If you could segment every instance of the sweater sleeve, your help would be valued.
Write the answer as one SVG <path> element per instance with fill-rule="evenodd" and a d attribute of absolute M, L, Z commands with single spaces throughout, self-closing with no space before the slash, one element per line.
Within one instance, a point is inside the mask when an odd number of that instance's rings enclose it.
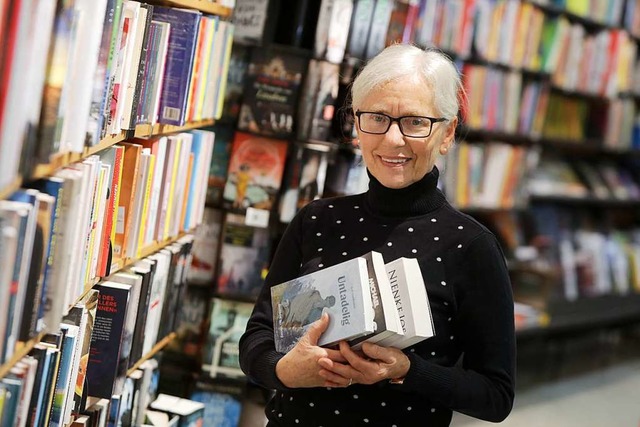
<path fill-rule="evenodd" d="M 499 422 L 505 419 L 511 411 L 514 397 L 515 355 L 515 338 L 512 290 L 503 254 L 493 235 L 484 231 L 469 244 L 458 271 L 460 287 L 456 290 L 457 310 L 454 327 L 454 333 L 462 354 L 462 363 L 452 367 L 440 366 L 410 352 L 411 367 L 401 388 L 406 391 L 417 392 L 447 408 L 488 421 Z"/>
<path fill-rule="evenodd" d="M 246 329 L 239 342 L 240 364 L 243 371 L 250 379 L 266 388 L 282 390 L 288 388 L 276 377 L 275 368 L 277 363 L 284 355 L 275 350 L 271 297 L 271 287 L 278 284 L 296 277 L 299 273 L 302 258 L 301 247 L 302 234 L 301 233 L 305 206 L 294 218 L 287 228 L 280 241 L 269 268 L 269 272 L 247 325 Z"/>

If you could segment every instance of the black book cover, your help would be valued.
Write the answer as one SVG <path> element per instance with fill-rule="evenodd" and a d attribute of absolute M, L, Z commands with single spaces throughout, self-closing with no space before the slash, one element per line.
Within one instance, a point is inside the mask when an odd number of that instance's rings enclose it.
<path fill-rule="evenodd" d="M 132 367 L 142 356 L 142 351 L 144 340 L 144 334 L 151 293 L 151 288 L 153 283 L 157 262 L 151 259 L 145 259 L 144 262 L 148 264 L 149 270 L 136 265 L 131 270 L 142 277 L 142 283 L 134 333 L 132 343 L 132 348 L 128 363 L 128 368 Z"/>

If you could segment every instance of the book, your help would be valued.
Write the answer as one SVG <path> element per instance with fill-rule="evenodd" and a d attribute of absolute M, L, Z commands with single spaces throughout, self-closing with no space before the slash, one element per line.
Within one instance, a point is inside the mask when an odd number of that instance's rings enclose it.
<path fill-rule="evenodd" d="M 369 287 L 371 294 L 372 305 L 374 312 L 374 332 L 355 339 L 350 342 L 351 347 L 355 349 L 359 349 L 364 341 L 376 343 L 388 338 L 400 335 L 404 335 L 400 320 L 399 312 L 395 303 L 393 290 L 387 274 L 383 257 L 379 252 L 371 251 L 361 256 L 366 259 L 367 265 Z"/>
<path fill-rule="evenodd" d="M 433 320 L 425 285 L 418 261 L 414 258 L 407 258 L 401 257 L 385 265 L 396 306 L 403 335 L 398 335 L 383 340 L 378 344 L 404 349 L 435 335 Z"/>
<path fill-rule="evenodd" d="M 205 383 L 202 381 L 198 381 L 195 389 L 189 399 L 205 404 L 204 417 L 204 425 L 208 427 L 227 427 L 239 425 L 242 409 L 242 398 L 241 394 L 231 393 L 221 391 L 222 387 L 216 384 Z"/>
<path fill-rule="evenodd" d="M 296 114 L 298 97 L 303 75 L 306 71 L 307 61 L 307 54 L 290 48 L 271 47 L 259 49 L 253 49 L 245 82 L 243 101 L 238 122 L 238 129 L 267 136 L 286 138 L 294 133 L 294 122 Z"/>
<path fill-rule="evenodd" d="M 320 346 L 332 346 L 343 340 L 351 340 L 374 332 L 374 317 L 366 259 L 358 257 L 276 285 L 271 288 L 275 346 L 277 351 L 285 353 L 292 349 L 300 338 L 306 333 L 312 323 L 319 319 L 325 309 L 330 317 L 329 326 L 317 342 Z"/>
<path fill-rule="evenodd" d="M 222 229 L 222 211 L 211 208 L 205 208 L 203 222 L 197 229 L 195 233 L 192 262 L 187 274 L 187 279 L 190 283 L 201 284 L 205 285 L 214 282 Z"/>
<path fill-rule="evenodd" d="M 210 128 L 215 134 L 215 142 L 213 148 L 211 163 L 209 167 L 206 194 L 206 203 L 215 206 L 219 206 L 222 202 L 222 198 L 227 179 L 227 174 L 235 130 L 233 126 L 227 125 L 217 125 Z"/>
<path fill-rule="evenodd" d="M 244 132 L 236 132 L 234 139 L 229 163 L 228 178 L 224 189 L 223 198 L 225 203 L 236 209 L 246 209 L 250 207 L 266 210 L 270 210 L 274 203 L 280 186 L 284 170 L 287 146 L 286 141 L 282 140 L 252 135 Z"/>
<path fill-rule="evenodd" d="M 253 309 L 253 303 L 235 301 L 213 297 L 210 318 L 210 325 L 206 341 L 203 350 L 203 360 L 202 369 L 212 377 L 231 378 L 243 378 L 244 374 L 240 368 L 239 357 L 239 341 L 246 328 L 247 323 Z"/>
<path fill-rule="evenodd" d="M 204 408 L 204 404 L 187 399 L 182 398 L 161 393 L 154 402 L 151 403 L 150 407 L 155 410 L 178 416 L 179 420 L 177 427 L 195 427 L 203 425 Z"/>
<path fill-rule="evenodd" d="M 271 248 L 269 232 L 267 228 L 253 227 L 245 224 L 245 216 L 227 213 L 223 227 L 216 286 L 216 290 L 219 295 L 240 297 L 253 299 L 257 297 L 262 287 L 269 260 Z"/>

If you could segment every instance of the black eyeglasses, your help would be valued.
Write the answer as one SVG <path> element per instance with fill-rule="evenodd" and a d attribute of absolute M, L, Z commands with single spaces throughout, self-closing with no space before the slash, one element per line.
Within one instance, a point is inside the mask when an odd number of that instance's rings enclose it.
<path fill-rule="evenodd" d="M 401 133 L 406 137 L 421 138 L 425 138 L 430 136 L 432 129 L 434 123 L 442 122 L 448 120 L 445 118 L 435 118 L 424 116 L 409 116 L 393 117 L 383 113 L 375 112 L 357 111 L 355 114 L 358 119 L 358 125 L 360 130 L 365 133 L 381 135 L 386 133 L 393 122 L 397 122 Z"/>

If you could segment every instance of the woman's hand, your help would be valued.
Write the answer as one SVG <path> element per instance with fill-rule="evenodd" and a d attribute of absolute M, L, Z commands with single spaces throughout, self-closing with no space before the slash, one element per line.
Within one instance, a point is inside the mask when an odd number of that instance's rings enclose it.
<path fill-rule="evenodd" d="M 409 372 L 410 360 L 401 350 L 390 347 L 384 347 L 365 342 L 362 347 L 363 356 L 354 352 L 346 342 L 340 342 L 340 353 L 349 364 L 337 363 L 329 358 L 321 358 L 318 362 L 323 369 L 319 374 L 325 378 L 335 378 L 337 377 L 351 379 L 352 383 L 369 384 L 373 384 L 385 379 L 402 378 Z"/>
<path fill-rule="evenodd" d="M 329 314 L 323 313 L 320 319 L 312 324 L 305 335 L 300 339 L 293 349 L 288 352 L 276 365 L 276 375 L 285 386 L 292 388 L 317 387 L 344 387 L 349 385 L 349 377 L 344 378 L 335 376 L 328 379 L 319 374 L 323 370 L 317 362 L 321 359 L 326 359 L 337 365 L 343 365 L 346 361 L 339 350 L 326 349 L 317 345 L 319 338 L 329 325 Z"/>

